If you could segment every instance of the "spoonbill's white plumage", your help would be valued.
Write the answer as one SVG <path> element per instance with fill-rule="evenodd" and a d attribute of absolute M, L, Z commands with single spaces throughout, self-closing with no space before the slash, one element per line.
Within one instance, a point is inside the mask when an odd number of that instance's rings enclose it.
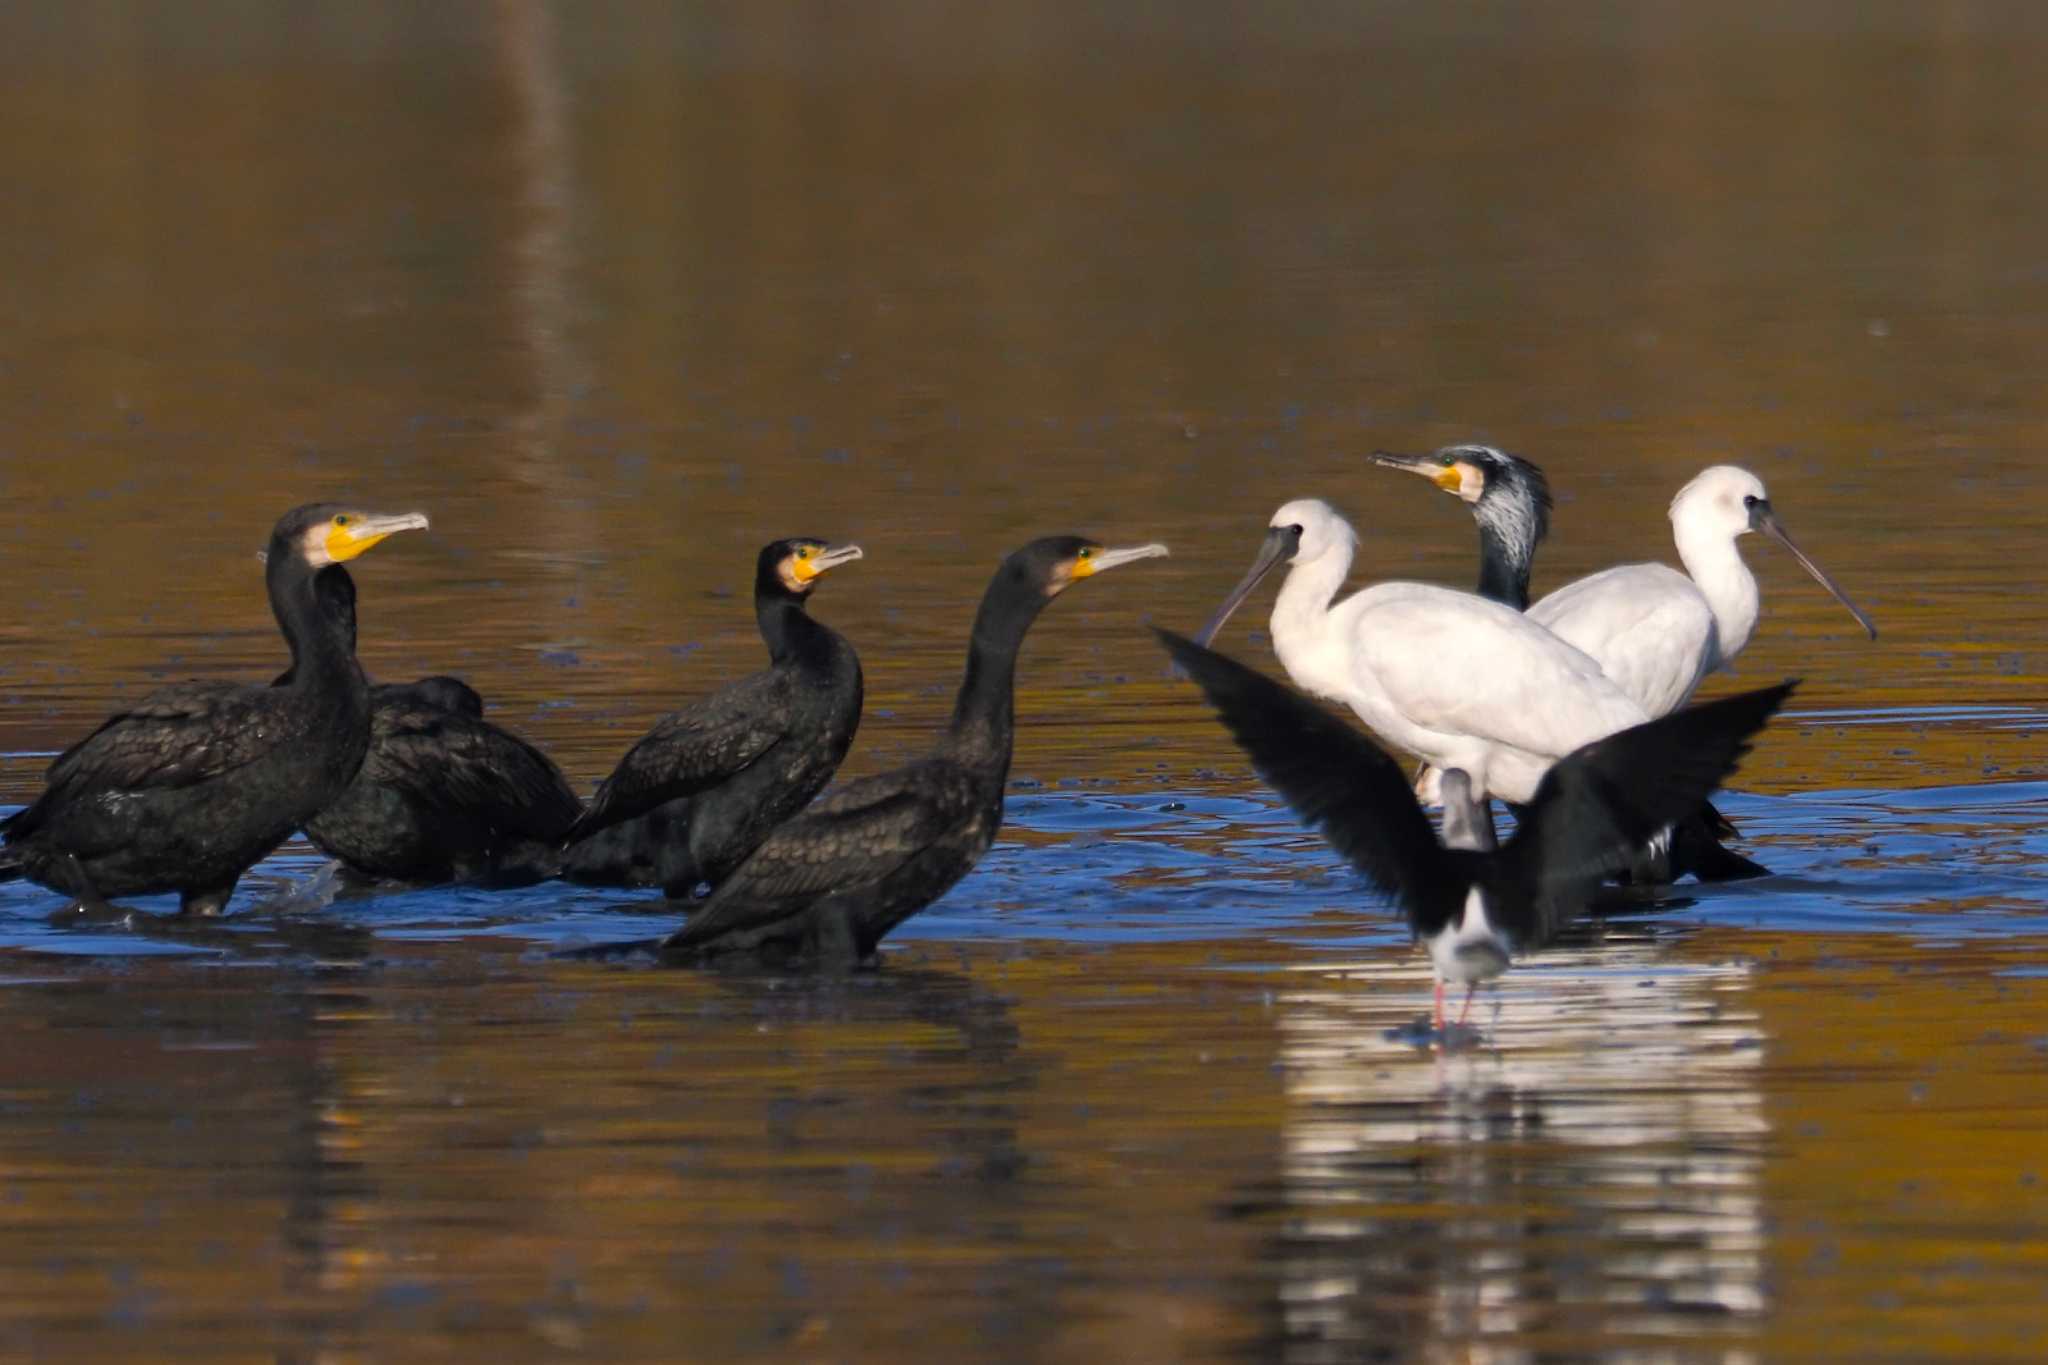
<path fill-rule="evenodd" d="M 1378 465 L 1417 474 L 1466 503 L 1479 530 L 1481 560 L 1477 593 L 1521 610 L 1529 608 L 1528 586 L 1534 555 L 1547 530 L 1551 501 L 1546 477 L 1536 464 L 1499 448 L 1463 442 L 1418 455 L 1376 451 L 1371 458 Z M 1634 873 L 1663 881 L 1690 871 L 1704 881 L 1726 881 L 1768 875 L 1768 869 L 1725 846 L 1738 832 L 1711 803 L 1703 803 L 1699 811 L 1675 825 L 1668 848 L 1659 843 Z M 1426 766 L 1416 782 L 1417 794 L 1429 804 L 1443 803 L 1448 821 L 1456 808 L 1439 790 L 1442 773 Z M 1605 672 L 1609 661 L 1596 654 Z"/>
<path fill-rule="evenodd" d="M 1289 501 L 1274 514 L 1258 557 L 1199 637 L 1205 645 L 1270 570 L 1289 565 L 1270 620 L 1274 649 L 1295 684 L 1315 695 L 1345 703 L 1381 737 L 1441 769 L 1460 768 L 1470 775 L 1476 794 L 1526 803 L 1550 764 L 1583 745 L 1647 719 L 1641 707 L 1604 675 L 1597 661 L 1508 606 L 1438 586 L 1408 582 L 1383 583 L 1334 602 L 1351 565 L 1357 537 L 1349 523 L 1321 499 Z"/>
<path fill-rule="evenodd" d="M 1780 543 L 1875 638 L 1877 629 L 1839 586 L 1793 542 L 1772 508 L 1763 482 L 1750 471 L 1727 464 L 1705 469 L 1682 488 L 1669 507 L 1674 537 L 1685 572 L 1654 562 L 1618 566 L 1581 578 L 1543 597 L 1528 608 L 1529 617 L 1597 660 L 1606 675 L 1651 716 L 1662 715 L 1685 703 L 1708 673 L 1726 667 L 1746 646 L 1756 627 L 1760 605 L 1758 583 L 1736 548 L 1740 536 L 1758 530 Z"/>
<path fill-rule="evenodd" d="M 1464 772 L 1445 771 L 1446 838 L 1440 846 L 1395 760 L 1339 717 L 1250 668 L 1166 631 L 1158 633 L 1178 664 L 1197 682 L 1262 777 L 1377 889 L 1401 906 L 1415 935 L 1427 944 L 1437 981 L 1436 1025 L 1443 1025 L 1442 994 L 1445 983 L 1467 985 L 1467 1009 L 1475 985 L 1505 971 L 1513 954 L 1539 948 L 1583 910 L 1605 875 L 1628 865 L 1638 847 L 1664 826 L 1694 809 L 1729 775 L 1752 736 L 1793 690 L 1794 682 L 1731 697 L 1627 728 L 1572 751 L 1551 767 L 1536 788 L 1513 837 L 1497 847 Z"/>

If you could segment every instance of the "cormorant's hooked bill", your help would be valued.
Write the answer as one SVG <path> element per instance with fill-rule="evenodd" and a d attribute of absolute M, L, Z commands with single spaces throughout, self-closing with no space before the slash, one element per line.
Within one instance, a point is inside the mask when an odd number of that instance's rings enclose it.
<path fill-rule="evenodd" d="M 1417 474 L 1428 479 L 1440 489 L 1470 501 L 1475 501 L 1484 487 L 1485 473 L 1470 461 L 1458 458 L 1457 447 L 1446 447 L 1437 451 L 1419 455 L 1377 450 L 1371 454 L 1373 464 Z"/>
<path fill-rule="evenodd" d="M 429 529 L 429 519 L 424 513 L 414 512 L 384 515 L 338 510 L 321 522 L 314 523 L 301 534 L 300 543 L 307 562 L 316 568 L 353 559 L 392 535 L 406 530 Z"/>
<path fill-rule="evenodd" d="M 1166 557 L 1171 553 L 1165 544 L 1155 542 L 1130 547 L 1108 548 L 1091 544 L 1080 550 L 1068 568 L 1066 581 L 1078 580 L 1129 563 L 1156 557 Z"/>
<path fill-rule="evenodd" d="M 819 577 L 837 567 L 864 558 L 864 552 L 858 544 L 830 544 L 821 540 L 805 538 L 785 543 L 787 548 L 778 565 L 778 572 L 785 585 L 794 591 L 807 592 Z"/>

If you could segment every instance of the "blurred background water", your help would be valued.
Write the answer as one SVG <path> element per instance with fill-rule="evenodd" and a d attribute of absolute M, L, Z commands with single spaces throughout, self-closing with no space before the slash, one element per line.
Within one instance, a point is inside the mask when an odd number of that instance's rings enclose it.
<path fill-rule="evenodd" d="M 866 546 L 813 607 L 862 648 L 870 703 L 848 776 L 900 762 L 945 715 L 974 601 L 1003 551 L 1043 531 L 1170 542 L 1176 553 L 1063 596 L 1026 647 L 1011 822 L 994 855 L 866 978 L 824 983 L 554 963 L 546 947 L 657 930 L 655 908 L 581 889 L 416 892 L 275 916 L 266 901 L 320 902 L 318 860 L 294 844 L 247 881 L 239 918 L 208 930 L 52 931 L 46 892 L 1 891 L 0 1354 L 315 1358 L 459 1353 L 896 1358 L 998 1344 L 1009 1358 L 2030 1358 L 2042 1352 L 2048 1030 L 2040 544 L 2048 517 L 2046 9 L 2025 3 L 1076 5 L 66 3 L 20 0 L 0 13 L 0 506 L 10 609 L 0 615 L 0 801 L 28 800 L 46 760 L 121 700 L 183 676 L 268 677 L 282 657 L 252 554 L 286 506 L 338 494 L 435 518 L 361 563 L 362 658 L 378 677 L 458 672 L 585 784 L 657 715 L 759 661 L 746 590 L 757 545 L 802 532 Z M 1777 877 L 1638 905 L 1509 978 L 1487 1050 L 1439 1060 L 1388 1036 L 1426 1008 L 1427 966 L 1345 870 L 1273 803 L 1139 626 L 1196 626 L 1242 570 L 1279 501 L 1324 495 L 1361 527 L 1360 579 L 1473 577 L 1465 510 L 1363 456 L 1474 437 L 1542 462 L 1560 497 L 1536 590 L 1621 559 L 1670 558 L 1667 499 L 1704 463 L 1751 466 L 1796 534 L 1880 622 L 1875 645 L 1770 545 L 1750 545 L 1766 613 L 1738 680 L 1809 679 L 1726 803 Z M 1255 616 L 1225 642 L 1273 668 Z"/>

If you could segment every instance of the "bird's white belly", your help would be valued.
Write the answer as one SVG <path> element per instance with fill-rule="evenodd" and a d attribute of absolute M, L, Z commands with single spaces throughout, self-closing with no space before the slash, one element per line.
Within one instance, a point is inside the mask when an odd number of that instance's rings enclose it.
<path fill-rule="evenodd" d="M 1489 921 L 1481 892 L 1476 885 L 1469 891 L 1459 920 L 1426 939 L 1436 976 L 1447 984 L 1472 984 L 1501 975 L 1510 965 L 1511 947 L 1508 941 Z"/>

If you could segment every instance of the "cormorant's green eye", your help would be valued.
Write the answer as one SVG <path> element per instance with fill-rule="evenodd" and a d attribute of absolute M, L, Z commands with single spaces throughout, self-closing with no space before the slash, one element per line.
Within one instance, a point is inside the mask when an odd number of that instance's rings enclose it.
<path fill-rule="evenodd" d="M 333 524 L 338 527 L 344 527 L 349 524 L 350 518 L 345 514 L 338 514 L 333 519 Z"/>
<path fill-rule="evenodd" d="M 809 559 L 813 553 L 813 547 L 807 546 L 798 547 L 797 554 L 798 559 Z"/>
<path fill-rule="evenodd" d="M 1079 558 L 1086 560 L 1092 558 L 1093 552 L 1093 547 L 1083 547 L 1079 552 Z"/>

